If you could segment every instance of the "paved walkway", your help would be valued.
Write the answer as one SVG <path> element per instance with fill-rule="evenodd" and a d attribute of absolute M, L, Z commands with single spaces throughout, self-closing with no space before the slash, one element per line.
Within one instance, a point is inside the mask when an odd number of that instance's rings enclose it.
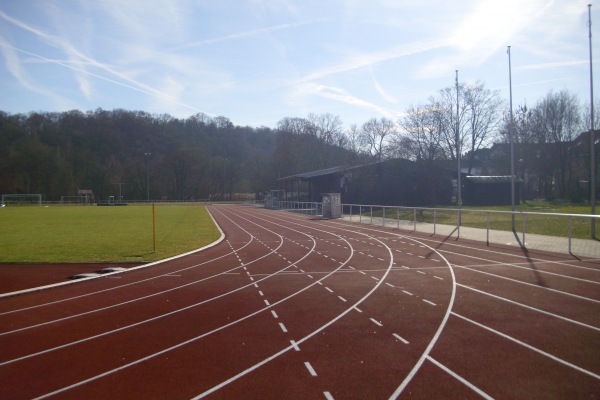
<path fill-rule="evenodd" d="M 570 254 L 583 257 L 600 258 L 600 240 L 572 239 L 570 245 L 568 238 L 542 235 L 517 232 L 518 237 L 511 231 L 488 230 L 461 226 L 459 232 L 456 226 L 418 222 L 399 220 L 387 218 L 373 217 L 373 225 L 391 227 L 411 231 L 423 233 L 442 235 L 512 246 L 520 246 L 524 242 L 526 248 Z M 344 215 L 343 220 L 371 224 L 371 218 Z"/>

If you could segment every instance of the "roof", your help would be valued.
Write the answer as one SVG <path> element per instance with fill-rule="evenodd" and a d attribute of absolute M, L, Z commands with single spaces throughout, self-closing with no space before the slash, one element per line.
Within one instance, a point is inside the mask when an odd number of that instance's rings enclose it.
<path fill-rule="evenodd" d="M 338 167 L 333 167 L 325 169 L 314 171 L 293 175 L 277 179 L 280 181 L 290 180 L 297 179 L 301 180 L 314 178 L 315 177 L 333 174 L 335 173 L 342 172 L 350 168 L 349 166 L 336 166 Z"/>

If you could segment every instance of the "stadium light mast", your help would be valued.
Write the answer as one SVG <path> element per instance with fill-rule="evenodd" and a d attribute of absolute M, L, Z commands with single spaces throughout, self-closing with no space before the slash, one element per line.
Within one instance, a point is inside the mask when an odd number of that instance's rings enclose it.
<path fill-rule="evenodd" d="M 590 162 L 591 165 L 590 170 L 590 190 L 591 214 L 596 215 L 596 194 L 595 192 L 596 180 L 595 142 L 594 119 L 594 107 L 593 84 L 592 40 L 591 19 L 591 4 L 588 4 L 588 18 L 589 40 L 589 59 L 590 81 Z M 591 219 L 591 236 L 594 240 L 596 236 L 596 222 L 594 218 Z"/>
<path fill-rule="evenodd" d="M 511 45 L 507 46 L 507 50 L 509 66 L 509 90 L 510 118 L 509 136 L 510 146 L 510 160 L 511 182 L 511 191 L 512 229 L 514 233 L 515 231 L 515 187 L 514 157 L 514 139 L 513 135 L 514 127 L 513 108 L 512 99 L 512 85 L 511 62 Z"/>
<path fill-rule="evenodd" d="M 456 70 L 455 84 L 456 88 L 456 133 L 455 137 L 456 143 L 457 165 L 457 203 L 459 208 L 458 219 L 458 226 L 460 229 L 461 223 L 461 216 L 462 200 L 461 177 L 461 152 L 460 133 L 459 110 L 459 91 L 458 74 L 458 70 Z"/>

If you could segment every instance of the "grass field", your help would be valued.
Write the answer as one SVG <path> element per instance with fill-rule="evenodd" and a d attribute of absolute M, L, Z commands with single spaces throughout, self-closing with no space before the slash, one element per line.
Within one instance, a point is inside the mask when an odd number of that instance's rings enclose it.
<path fill-rule="evenodd" d="M 488 206 L 484 207 L 463 207 L 461 222 L 462 226 L 486 229 L 489 224 L 489 229 L 508 231 L 512 230 L 512 219 L 509 213 L 497 213 L 511 210 L 511 206 Z M 569 229 L 567 217 L 548 215 L 540 215 L 520 214 L 515 216 L 515 228 L 518 232 L 522 232 L 524 222 L 526 233 L 540 234 L 551 236 L 568 237 Z M 573 214 L 590 214 L 590 206 L 573 205 L 568 203 L 553 203 L 541 202 L 528 202 L 517 206 L 515 210 L 525 213 Z M 590 218 L 574 217 L 571 220 L 572 238 L 590 239 L 591 229 Z M 442 208 L 435 210 L 435 224 L 456 225 L 458 217 L 455 206 L 446 211 Z M 415 218 L 413 209 L 404 209 L 399 211 L 387 209 L 385 217 L 411 221 Z M 417 210 L 416 217 L 416 222 L 434 223 L 434 212 L 430 210 Z M 373 217 L 382 217 L 383 213 L 382 209 L 373 207 Z M 365 217 L 370 217 L 372 211 L 363 209 L 361 214 Z M 597 225 L 600 225 L 600 220 L 598 220 Z"/>
<path fill-rule="evenodd" d="M 72 206 L 48 206 L 8 207 L 0 208 L 0 262 L 21 263 L 71 263 L 122 262 L 150 262 L 186 252 L 203 246 L 216 240 L 220 234 L 205 208 L 196 204 L 181 204 L 175 205 L 155 204 L 155 252 L 153 248 L 153 221 L 151 205 L 130 205 L 122 207 Z"/>

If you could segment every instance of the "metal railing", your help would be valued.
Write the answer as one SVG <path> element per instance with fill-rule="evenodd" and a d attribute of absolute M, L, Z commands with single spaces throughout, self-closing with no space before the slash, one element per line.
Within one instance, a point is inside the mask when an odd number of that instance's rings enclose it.
<path fill-rule="evenodd" d="M 347 204 L 342 204 L 342 219 L 356 222 L 395 228 L 434 235 L 442 235 L 450 237 L 471 239 L 491 243 L 515 244 L 524 248 L 533 247 L 555 251 L 566 251 L 572 254 L 574 242 L 579 247 L 584 246 L 586 251 L 592 255 L 600 257 L 600 241 L 590 239 L 592 220 L 599 221 L 600 215 L 532 212 L 458 209 L 459 208 L 437 208 Z M 271 203 L 269 208 L 313 215 L 322 215 L 322 202 L 313 202 L 276 201 Z M 512 229 L 514 217 L 515 230 Z"/>

